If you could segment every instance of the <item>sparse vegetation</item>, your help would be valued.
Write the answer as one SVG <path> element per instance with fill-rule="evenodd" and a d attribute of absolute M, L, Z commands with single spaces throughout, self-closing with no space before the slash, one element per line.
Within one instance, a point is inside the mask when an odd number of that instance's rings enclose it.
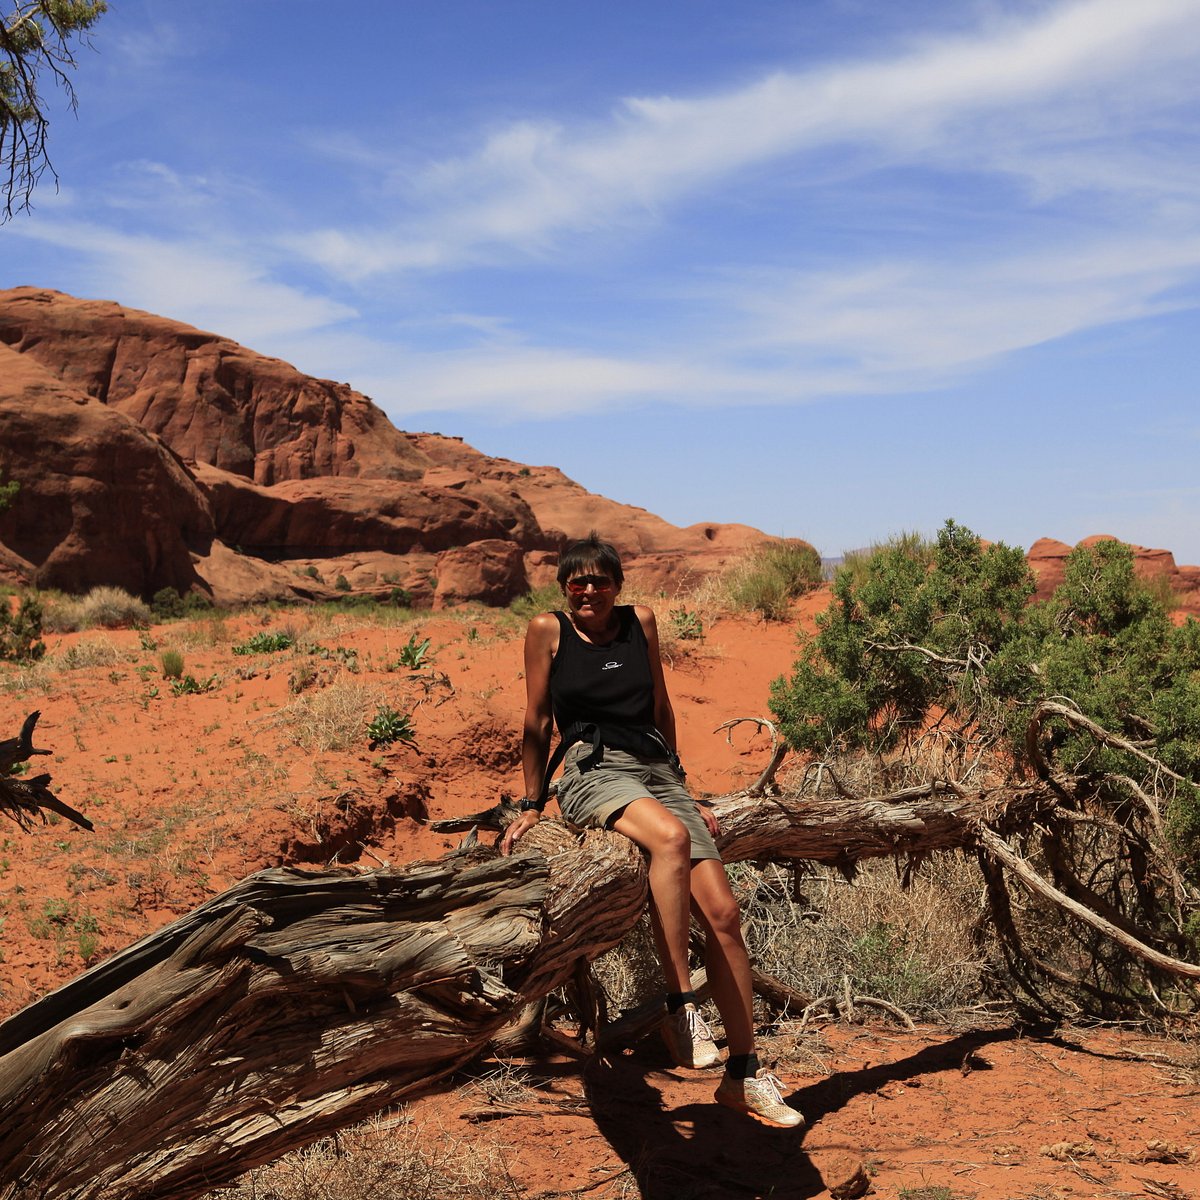
<path fill-rule="evenodd" d="M 152 620 L 153 615 L 149 606 L 119 587 L 95 587 L 82 597 L 62 596 L 52 597 L 46 608 L 45 625 L 48 630 L 59 632 L 79 631 L 98 627 L 111 628 L 144 626 Z"/>
<path fill-rule="evenodd" d="M 336 1139 L 325 1139 L 248 1174 L 236 1187 L 211 1194 L 206 1200 L 338 1200 L 380 1200 L 383 1196 L 406 1200 L 519 1200 L 523 1193 L 508 1172 L 503 1151 L 477 1136 L 459 1140 L 440 1130 L 435 1133 L 403 1117 L 379 1120 L 339 1132 Z"/>
<path fill-rule="evenodd" d="M 323 751 L 347 749 L 362 742 L 368 723 L 366 713 L 378 707 L 381 702 L 373 689 L 352 680 L 337 679 L 326 687 L 299 697 L 278 714 L 276 723 L 286 729 L 291 739 L 306 749 Z"/>
<path fill-rule="evenodd" d="M 171 686 L 172 695 L 177 696 L 196 694 L 202 694 L 212 690 L 217 686 L 218 677 L 214 675 L 203 680 L 199 680 L 189 672 L 180 677 L 172 679 Z"/>
<path fill-rule="evenodd" d="M 822 581 L 822 567 L 819 554 L 806 542 L 786 540 L 767 544 L 757 549 L 729 570 L 723 581 L 727 601 L 734 610 L 757 612 L 767 620 L 784 620 L 789 613 L 792 601 Z"/>
<path fill-rule="evenodd" d="M 562 592 L 557 583 L 550 583 L 534 589 L 515 600 L 509 606 L 509 611 L 520 620 L 524 622 L 543 612 L 556 610 L 562 608 L 563 602 Z"/>

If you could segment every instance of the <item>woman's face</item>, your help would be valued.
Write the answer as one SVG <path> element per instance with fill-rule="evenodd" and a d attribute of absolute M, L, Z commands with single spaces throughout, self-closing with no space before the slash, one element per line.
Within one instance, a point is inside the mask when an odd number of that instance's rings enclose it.
<path fill-rule="evenodd" d="M 608 622 L 621 588 L 603 568 L 592 563 L 573 575 L 563 585 L 564 595 L 571 612 L 589 624 L 599 627 Z"/>

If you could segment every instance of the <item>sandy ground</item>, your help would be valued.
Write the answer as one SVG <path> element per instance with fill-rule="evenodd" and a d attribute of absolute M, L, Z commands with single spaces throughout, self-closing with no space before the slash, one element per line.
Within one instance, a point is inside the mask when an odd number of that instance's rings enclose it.
<path fill-rule="evenodd" d="M 96 822 L 91 834 L 59 821 L 26 833 L 7 820 L 0 827 L 0 1015 L 10 1014 L 95 961 L 267 865 L 402 862 L 438 856 L 459 841 L 430 831 L 429 820 L 487 809 L 503 793 L 520 794 L 518 727 L 523 708 L 519 622 L 486 610 L 379 625 L 356 617 L 287 611 L 48 637 L 48 660 L 34 670 L 0 666 L 5 737 L 35 708 L 42 712 L 35 743 L 52 752 L 31 765 L 52 774 L 57 795 Z M 501 1143 L 513 1179 L 530 1195 L 578 1194 L 599 1197 L 822 1196 L 862 1164 L 876 1195 L 938 1200 L 956 1197 L 1200 1196 L 1200 1053 L 1182 1041 L 1156 1041 L 1128 1030 L 1036 1032 L 976 1025 L 900 1032 L 883 1025 L 773 1031 L 766 1044 L 790 1098 L 809 1118 L 803 1134 L 758 1128 L 710 1103 L 717 1076 L 674 1070 L 654 1041 L 609 1064 L 557 1058 L 504 1071 L 510 1114 L 497 1115 L 494 1085 L 460 1083 L 410 1106 L 409 1117 L 462 1138 Z M 703 641 L 680 642 L 668 654 L 667 676 L 680 722 L 682 755 L 696 790 L 714 795 L 746 785 L 766 763 L 770 739 L 750 725 L 715 734 L 725 720 L 767 715 L 767 685 L 792 663 L 796 634 L 826 602 L 818 595 L 799 606 L 790 625 L 727 617 L 709 621 Z M 369 749 L 363 729 L 380 703 L 411 714 L 416 744 Z M 204 693 L 175 695 L 159 668 L 162 652 L 178 648 Z M 298 645 L 280 654 L 233 654 L 254 633 L 288 631 Z M 430 661 L 414 671 L 399 664 L 401 649 L 413 638 L 430 640 Z M 323 740 L 349 730 L 346 748 L 322 748 Z"/>

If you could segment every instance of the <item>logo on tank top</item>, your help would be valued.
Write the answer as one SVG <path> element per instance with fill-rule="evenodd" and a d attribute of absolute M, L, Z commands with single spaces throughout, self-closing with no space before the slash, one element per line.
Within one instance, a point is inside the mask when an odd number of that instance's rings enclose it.
<path fill-rule="evenodd" d="M 611 661 L 605 663 L 601 670 L 608 670 L 621 667 L 623 664 L 615 661 Z"/>

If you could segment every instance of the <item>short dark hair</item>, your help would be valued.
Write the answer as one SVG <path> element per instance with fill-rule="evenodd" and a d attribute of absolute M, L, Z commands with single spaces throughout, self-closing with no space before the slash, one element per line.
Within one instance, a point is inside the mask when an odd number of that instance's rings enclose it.
<path fill-rule="evenodd" d="M 557 574 L 557 583 L 563 588 L 569 579 L 578 575 L 590 567 L 595 567 L 610 576 L 619 587 L 623 584 L 624 576 L 619 554 L 611 544 L 601 539 L 594 529 L 587 538 L 572 543 L 560 553 Z"/>

